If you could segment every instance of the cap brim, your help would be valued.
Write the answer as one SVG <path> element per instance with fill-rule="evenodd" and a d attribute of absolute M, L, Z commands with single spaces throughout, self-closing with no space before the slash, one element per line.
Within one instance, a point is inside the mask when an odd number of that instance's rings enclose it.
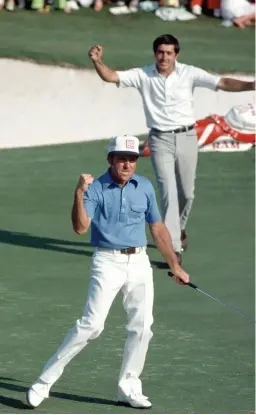
<path fill-rule="evenodd" d="M 139 157 L 140 155 L 140 154 L 135 152 L 129 151 L 112 151 L 108 153 L 108 155 L 121 156 L 135 156 Z"/>

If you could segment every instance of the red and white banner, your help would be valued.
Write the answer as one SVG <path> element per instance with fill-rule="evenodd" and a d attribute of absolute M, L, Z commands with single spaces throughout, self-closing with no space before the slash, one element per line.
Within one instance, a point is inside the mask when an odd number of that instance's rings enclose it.
<path fill-rule="evenodd" d="M 199 120 L 195 123 L 195 129 L 197 133 L 199 151 L 205 152 L 214 151 L 224 152 L 245 151 L 250 149 L 255 145 L 256 113 L 255 106 L 251 103 L 246 105 L 240 105 L 232 107 L 228 113 L 224 116 L 220 116 L 215 114 L 209 116 L 203 119 Z M 144 156 L 150 156 L 150 151 L 147 142 L 145 142 L 142 149 L 141 154 Z"/>

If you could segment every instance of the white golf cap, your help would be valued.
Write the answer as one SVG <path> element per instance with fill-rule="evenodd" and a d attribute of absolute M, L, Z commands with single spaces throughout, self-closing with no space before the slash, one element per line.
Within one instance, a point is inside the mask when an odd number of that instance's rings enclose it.
<path fill-rule="evenodd" d="M 118 136 L 114 137 L 109 141 L 108 150 L 108 156 L 111 152 L 111 154 L 116 155 L 134 155 L 139 156 L 139 140 L 137 137 L 128 135 L 123 135 L 125 136 Z"/>

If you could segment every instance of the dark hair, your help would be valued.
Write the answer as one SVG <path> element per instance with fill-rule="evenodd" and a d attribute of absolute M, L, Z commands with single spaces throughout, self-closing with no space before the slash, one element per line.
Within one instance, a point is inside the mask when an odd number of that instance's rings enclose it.
<path fill-rule="evenodd" d="M 155 54 L 159 46 L 163 44 L 168 45 L 174 45 L 174 49 L 176 54 L 178 54 L 180 50 L 180 47 L 178 39 L 173 36 L 169 34 L 164 34 L 166 35 L 161 35 L 154 40 L 153 45 L 153 50 Z"/>

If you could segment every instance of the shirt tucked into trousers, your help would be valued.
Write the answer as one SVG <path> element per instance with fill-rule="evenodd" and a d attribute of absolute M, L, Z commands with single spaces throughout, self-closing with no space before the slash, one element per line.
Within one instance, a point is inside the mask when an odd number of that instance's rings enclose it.
<path fill-rule="evenodd" d="M 142 386 L 139 377 L 143 369 L 149 342 L 152 336 L 151 326 L 153 322 L 153 281 L 152 270 L 146 250 L 146 244 L 145 221 L 152 223 L 158 222 L 161 218 L 157 205 L 153 186 L 147 179 L 135 174 L 123 188 L 114 182 L 109 173 L 107 172 L 98 179 L 94 181 L 85 194 L 85 204 L 87 213 L 92 219 L 91 243 L 95 248 L 92 260 L 88 293 L 82 316 L 68 334 L 57 351 L 46 364 L 37 382 L 32 386 L 35 391 L 40 387 L 40 381 L 45 382 L 46 386 L 43 393 L 48 397 L 51 386 L 58 380 L 67 364 L 92 340 L 98 337 L 104 328 L 105 321 L 113 301 L 120 291 L 123 295 L 123 305 L 127 315 L 127 322 L 126 329 L 127 335 L 118 383 L 118 393 L 128 396 L 142 393 Z M 136 248 L 136 252 L 131 254 L 121 253 L 121 249 L 125 249 L 129 247 Z"/>
<path fill-rule="evenodd" d="M 166 77 L 159 73 L 155 64 L 139 68 L 135 68 L 125 71 L 118 71 L 119 82 L 118 87 L 135 87 L 141 94 L 147 126 L 149 130 L 149 144 L 151 151 L 151 157 L 161 198 L 162 212 L 164 222 L 170 232 L 175 252 L 181 252 L 181 231 L 185 229 L 194 196 L 194 184 L 197 161 L 197 144 L 196 133 L 194 129 L 188 129 L 195 124 L 193 101 L 193 94 L 196 87 L 208 88 L 215 91 L 221 77 L 215 74 L 211 74 L 199 68 L 175 61 L 173 73 Z M 182 128 L 186 131 L 181 133 L 170 132 Z"/>

